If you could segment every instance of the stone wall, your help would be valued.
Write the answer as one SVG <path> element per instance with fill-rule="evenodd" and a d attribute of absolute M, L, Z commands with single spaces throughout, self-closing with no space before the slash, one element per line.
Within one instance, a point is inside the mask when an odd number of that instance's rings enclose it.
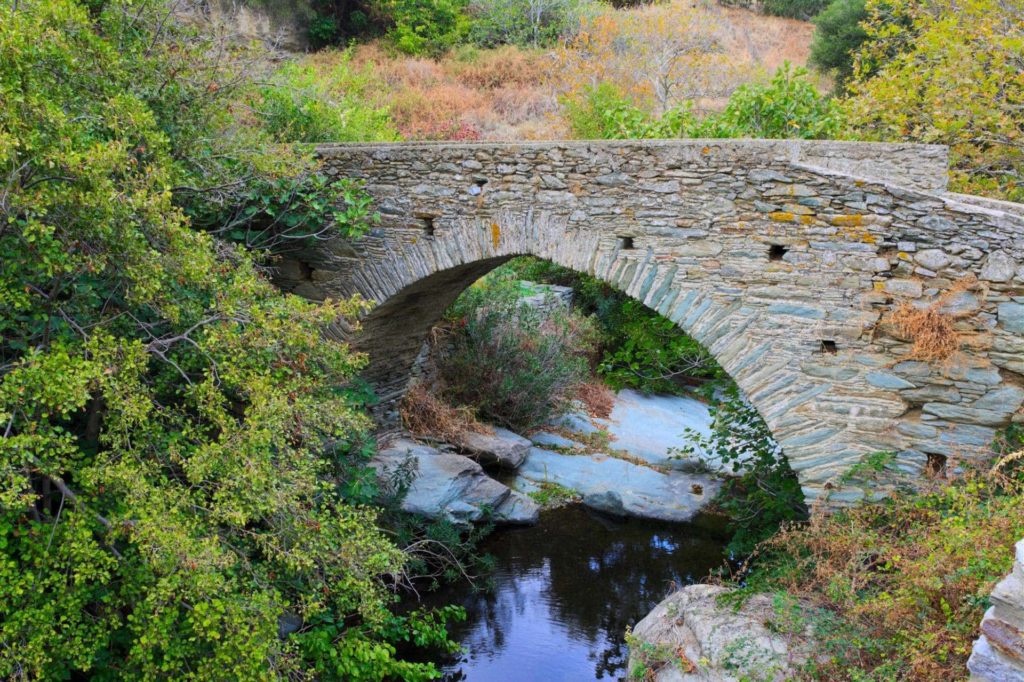
<path fill-rule="evenodd" d="M 972 682 L 1019 682 L 1024 679 L 1024 539 L 1016 544 L 1015 562 L 1011 573 L 997 585 L 991 596 L 992 606 L 986 613 L 981 625 L 981 635 L 975 643 L 968 665 Z"/>
<path fill-rule="evenodd" d="M 870 452 L 896 451 L 893 473 L 916 478 L 949 459 L 984 459 L 996 430 L 1024 416 L 1024 206 L 945 195 L 945 149 L 927 146 L 743 140 L 509 144 L 421 144 L 323 147 L 320 151 L 328 173 L 364 178 L 383 219 L 379 228 L 357 242 L 338 240 L 319 243 L 280 269 L 281 286 L 313 299 L 358 294 L 377 303 L 357 337 L 335 329 L 371 355 L 367 375 L 382 395 L 382 418 L 392 418 L 423 340 L 446 306 L 470 283 L 512 256 L 531 254 L 608 281 L 672 320 L 711 351 L 766 419 L 812 500 L 828 491 L 833 504 L 856 499 L 862 492 L 836 489 L 839 476 Z M 964 347 L 952 361 L 931 364 L 910 358 L 911 344 L 886 324 L 887 315 L 902 302 L 927 307 L 945 293 L 943 312 L 951 314 Z"/>

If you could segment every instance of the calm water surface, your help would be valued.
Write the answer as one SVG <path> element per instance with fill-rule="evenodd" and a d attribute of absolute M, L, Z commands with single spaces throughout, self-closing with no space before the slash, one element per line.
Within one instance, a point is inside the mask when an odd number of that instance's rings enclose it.
<path fill-rule="evenodd" d="M 623 638 L 625 630 L 649 612 L 672 588 L 697 581 L 724 561 L 722 534 L 712 519 L 700 519 L 696 524 L 662 524 L 632 519 L 621 521 L 603 518 L 577 505 L 544 512 L 537 527 L 498 531 L 484 543 L 483 550 L 496 558 L 493 590 L 482 594 L 460 584 L 425 597 L 428 604 L 458 603 L 467 608 L 467 621 L 452 625 L 453 638 L 464 646 L 464 653 L 444 666 L 445 680 L 479 682 L 622 680 L 626 674 L 627 651 Z"/>

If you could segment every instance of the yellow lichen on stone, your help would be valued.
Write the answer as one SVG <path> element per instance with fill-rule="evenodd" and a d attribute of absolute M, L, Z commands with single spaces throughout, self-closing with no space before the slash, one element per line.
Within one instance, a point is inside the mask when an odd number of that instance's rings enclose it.
<path fill-rule="evenodd" d="M 801 215 L 799 219 L 800 223 L 804 225 L 810 225 L 814 224 L 818 222 L 816 216 L 812 215 Z"/>
<path fill-rule="evenodd" d="M 500 243 L 501 231 L 500 227 L 497 222 L 492 222 L 491 227 L 491 239 L 493 248 L 497 249 Z"/>
<path fill-rule="evenodd" d="M 837 215 L 830 218 L 831 225 L 839 226 L 862 226 L 865 222 L 864 216 L 859 214 L 851 214 L 849 215 Z"/>
<path fill-rule="evenodd" d="M 772 212 L 767 215 L 772 220 L 778 222 L 793 222 L 795 219 L 795 215 L 791 213 L 778 211 L 780 212 Z"/>
<path fill-rule="evenodd" d="M 899 260 L 909 261 L 910 257 L 908 253 L 904 252 L 900 251 L 902 252 L 898 252 L 897 256 Z"/>

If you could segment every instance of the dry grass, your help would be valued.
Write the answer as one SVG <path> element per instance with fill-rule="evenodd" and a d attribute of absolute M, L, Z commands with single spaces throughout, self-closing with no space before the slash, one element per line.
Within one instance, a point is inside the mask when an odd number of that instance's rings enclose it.
<path fill-rule="evenodd" d="M 583 402 L 591 416 L 605 419 L 609 417 L 614 405 L 615 393 L 602 382 L 595 380 L 578 385 L 575 394 L 577 399 Z"/>
<path fill-rule="evenodd" d="M 558 104 L 552 92 L 541 84 L 551 61 L 543 51 L 506 46 L 491 50 L 462 50 L 437 61 L 423 58 L 395 56 L 374 43 L 357 47 L 353 56 L 356 64 L 367 66 L 387 87 L 381 89 L 377 104 L 387 106 L 402 136 L 411 140 L 542 139 L 563 136 L 565 131 L 557 116 Z"/>
<path fill-rule="evenodd" d="M 942 362 L 951 359 L 961 348 L 961 338 L 954 326 L 954 317 L 941 311 L 937 303 L 924 308 L 919 307 L 910 302 L 901 302 L 889 315 L 888 320 L 893 326 L 900 337 L 912 340 L 912 346 L 908 358 L 928 362 Z"/>
<path fill-rule="evenodd" d="M 817 514 L 807 526 L 784 529 L 759 549 L 762 557 L 750 580 L 751 589 L 780 592 L 821 609 L 808 617 L 817 623 L 817 650 L 825 656 L 816 668 L 797 677 L 802 680 L 852 680 L 879 679 L 922 682 L 963 679 L 966 661 L 986 606 L 984 597 L 1009 569 L 1013 558 L 1013 543 L 1024 534 L 1024 515 L 1019 514 L 1024 488 L 1018 475 L 975 475 L 915 497 L 893 499 L 891 504 L 859 507 L 835 516 Z"/>
<path fill-rule="evenodd" d="M 978 280 L 972 276 L 956 282 L 927 306 L 908 301 L 900 302 L 887 316 L 886 321 L 895 331 L 900 338 L 910 340 L 912 344 L 908 358 L 932 363 L 947 362 L 953 359 L 966 341 L 965 333 L 957 329 L 956 321 L 972 314 L 954 315 L 943 310 L 954 296 L 966 291 L 979 288 Z"/>
<path fill-rule="evenodd" d="M 434 395 L 423 384 L 414 384 L 408 391 L 402 402 L 400 409 L 403 424 L 408 431 L 416 436 L 430 438 L 450 443 L 457 443 L 460 436 L 468 431 L 483 433 L 493 433 L 492 429 L 478 421 L 473 411 L 466 407 L 452 407 Z"/>

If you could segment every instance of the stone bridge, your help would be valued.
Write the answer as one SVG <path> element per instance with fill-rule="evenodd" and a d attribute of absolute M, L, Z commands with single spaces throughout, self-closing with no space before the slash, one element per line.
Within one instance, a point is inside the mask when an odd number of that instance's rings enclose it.
<path fill-rule="evenodd" d="M 829 499 L 838 504 L 862 493 L 837 488 L 838 477 L 870 452 L 896 452 L 892 476 L 919 477 L 947 463 L 983 459 L 997 430 L 1024 416 L 1024 206 L 947 193 L 947 149 L 921 145 L 747 140 L 688 140 L 556 143 L 342 145 L 319 148 L 328 173 L 364 179 L 383 221 L 360 241 L 322 241 L 279 268 L 281 286 L 312 299 L 358 295 L 377 303 L 351 341 L 371 357 L 367 375 L 381 396 L 384 416 L 392 418 L 429 329 L 466 286 L 509 258 L 531 254 L 606 281 L 667 317 L 709 349 L 767 421 L 811 500 L 830 490 Z M 903 302 L 937 312 L 937 320 L 952 323 L 961 346 L 955 357 L 938 363 L 917 360 L 911 344 L 888 319 Z"/>

